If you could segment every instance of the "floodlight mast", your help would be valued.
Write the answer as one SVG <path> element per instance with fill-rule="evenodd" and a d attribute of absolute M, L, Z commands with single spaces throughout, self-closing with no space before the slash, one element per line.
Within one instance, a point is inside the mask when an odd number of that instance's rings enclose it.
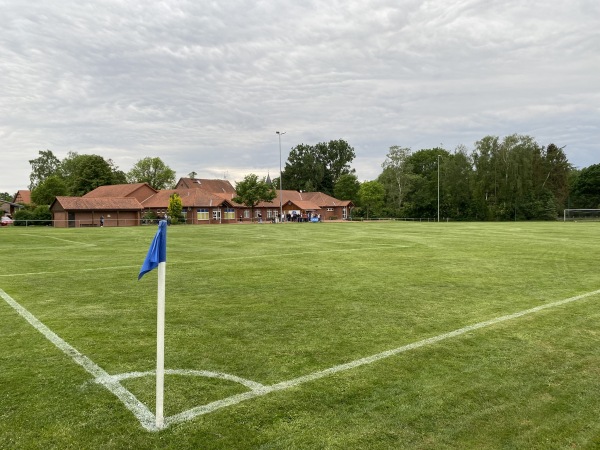
<path fill-rule="evenodd" d="M 281 224 L 283 222 L 282 205 L 282 171 L 281 166 L 282 168 L 281 159 L 281 135 L 285 134 L 286 132 L 275 131 L 278 136 L 279 142 L 279 168 L 280 200 L 280 213 L 279 220 Z"/>

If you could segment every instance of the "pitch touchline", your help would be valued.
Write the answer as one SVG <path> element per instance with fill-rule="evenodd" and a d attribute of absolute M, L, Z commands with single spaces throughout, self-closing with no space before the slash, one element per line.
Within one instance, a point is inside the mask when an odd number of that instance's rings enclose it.
<path fill-rule="evenodd" d="M 246 384 L 251 390 L 244 393 L 235 395 L 170 416 L 165 418 L 164 427 L 190 420 L 198 416 L 210 413 L 222 408 L 240 403 L 247 400 L 268 394 L 272 392 L 284 390 L 331 375 L 375 362 L 398 354 L 429 345 L 479 329 L 551 308 L 559 306 L 600 294 L 600 289 L 576 296 L 542 305 L 474 324 L 452 331 L 359 359 L 268 386 L 246 380 Z M 146 373 L 136 373 L 117 376 L 111 376 L 87 357 L 59 337 L 1 289 L 0 296 L 35 328 L 39 331 L 56 346 L 95 377 L 96 382 L 100 383 L 121 400 L 124 404 L 135 416 L 143 427 L 149 431 L 157 431 L 152 412 L 131 393 L 120 384 L 120 380 L 133 376 L 143 375 Z M 212 374 L 220 377 L 234 380 L 239 382 L 240 378 L 223 374 Z"/>
<path fill-rule="evenodd" d="M 280 391 L 331 375 L 375 362 L 398 354 L 429 345 L 479 329 L 551 308 L 559 306 L 599 294 L 600 290 L 596 290 L 576 296 L 521 311 L 474 324 L 452 331 L 369 356 L 296 378 L 278 383 L 248 392 L 236 395 L 185 411 L 165 419 L 165 426 L 186 421 L 207 413 L 276 391 Z"/>

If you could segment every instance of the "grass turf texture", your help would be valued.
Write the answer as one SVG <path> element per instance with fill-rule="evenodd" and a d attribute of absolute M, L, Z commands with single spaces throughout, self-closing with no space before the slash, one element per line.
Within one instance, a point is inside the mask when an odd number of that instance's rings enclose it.
<path fill-rule="evenodd" d="M 268 385 L 288 380 L 490 319 L 600 289 L 598 223 L 402 223 L 398 222 L 169 227 L 168 237 L 165 368 L 203 370 L 227 373 Z M 487 327 L 367 365 L 230 406 L 154 433 L 145 431 L 121 402 L 24 320 L 6 303 L 0 300 L 0 448 L 480 448 L 599 448 L 600 373 L 599 294 L 585 299 Z M 70 344 L 111 374 L 155 369 L 156 270 L 138 282 L 136 277 L 156 228 L 49 229 L 12 227 L 0 229 L 0 288 Z M 244 386 L 216 379 L 169 375 L 165 376 L 165 412 L 166 416 L 247 390 Z M 154 378 L 124 380 L 122 384 L 154 411 Z"/>

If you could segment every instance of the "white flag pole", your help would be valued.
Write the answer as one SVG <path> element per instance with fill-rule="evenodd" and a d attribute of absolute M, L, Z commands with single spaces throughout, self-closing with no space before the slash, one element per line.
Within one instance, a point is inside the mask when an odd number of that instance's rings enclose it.
<path fill-rule="evenodd" d="M 163 408 L 164 394 L 164 336 L 165 314 L 165 291 L 166 269 L 166 262 L 160 262 L 158 266 L 158 288 L 157 311 L 157 355 L 156 378 L 156 428 L 162 429 L 164 422 Z"/>

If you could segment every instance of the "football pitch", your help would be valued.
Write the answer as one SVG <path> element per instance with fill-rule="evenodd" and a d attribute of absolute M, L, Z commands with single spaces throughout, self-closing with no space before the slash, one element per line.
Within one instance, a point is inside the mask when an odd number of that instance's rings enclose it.
<path fill-rule="evenodd" d="M 363 449 L 411 448 L 420 449 L 560 449 L 600 447 L 600 225 L 596 223 L 455 223 L 367 222 L 363 223 L 306 223 L 168 227 L 167 245 L 165 352 L 165 428 L 154 427 L 157 272 L 136 279 L 157 227 L 68 229 L 9 227 L 0 230 L 0 449 L 160 448 Z"/>

